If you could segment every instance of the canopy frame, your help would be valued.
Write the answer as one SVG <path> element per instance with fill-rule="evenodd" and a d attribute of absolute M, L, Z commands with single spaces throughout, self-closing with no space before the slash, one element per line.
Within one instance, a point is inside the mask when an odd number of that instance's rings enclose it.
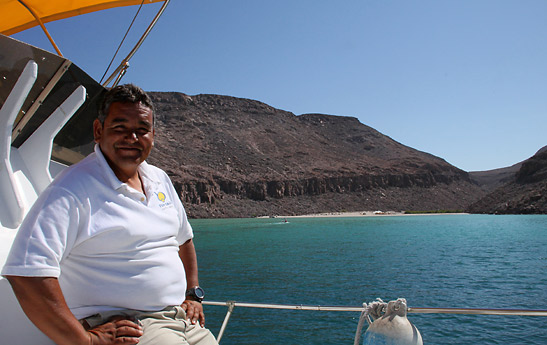
<path fill-rule="evenodd" d="M 56 51 L 59 56 L 63 57 L 63 55 L 55 42 L 47 29 L 41 19 L 30 5 L 26 3 L 22 0 L 16 0 L 20 3 L 29 11 L 36 20 L 46 35 L 48 39 Z"/>
<path fill-rule="evenodd" d="M 129 66 L 129 61 L 135 54 L 156 24 L 170 2 L 170 0 L 136 0 L 98 1 L 94 4 L 77 8 L 68 9 L 64 12 L 50 13 L 52 12 L 41 14 L 39 8 L 30 0 L 16 0 L 8 2 L 10 6 L 17 3 L 23 7 L 31 16 L 33 20 L 27 19 L 26 22 L 2 29 L 2 34 L 11 35 L 20 31 L 39 25 L 59 57 L 64 57 L 58 46 L 44 24 L 45 23 L 77 15 L 115 7 L 126 6 L 140 4 L 141 6 L 145 3 L 163 3 L 161 7 L 147 28 L 128 55 L 121 62 L 111 75 L 106 80 L 102 85 L 106 87 L 113 81 L 112 87 L 116 86 L 125 74 Z"/>
<path fill-rule="evenodd" d="M 125 58 L 121 62 L 114 72 L 110 75 L 102 85 L 103 87 L 107 87 L 110 82 L 115 78 L 116 78 L 112 86 L 113 87 L 119 84 L 120 80 L 124 76 L 126 72 L 129 67 L 129 61 L 135 54 L 152 30 L 170 2 L 170 0 L 165 0 L 158 12 L 141 37 L 137 42 L 134 47 Z"/>

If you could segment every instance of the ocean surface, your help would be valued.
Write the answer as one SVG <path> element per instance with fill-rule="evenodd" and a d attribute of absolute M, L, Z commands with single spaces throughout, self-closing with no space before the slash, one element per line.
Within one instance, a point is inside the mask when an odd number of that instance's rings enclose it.
<path fill-rule="evenodd" d="M 206 300 L 286 304 L 354 306 L 380 298 L 387 301 L 405 297 L 410 307 L 503 308 L 547 309 L 547 216 L 427 215 L 423 216 L 389 216 L 346 218 L 288 218 L 286 224 L 283 218 L 192 220 L 200 269 L 200 283 L 206 290 Z M 256 309 L 236 307 L 220 344 L 353 344 L 359 312 L 336 312 Z M 409 314 L 409 319 L 420 330 L 425 344 L 547 344 L 547 317 L 422 314 Z M 207 326 L 216 336 L 227 312 L 227 307 L 205 306 Z"/>

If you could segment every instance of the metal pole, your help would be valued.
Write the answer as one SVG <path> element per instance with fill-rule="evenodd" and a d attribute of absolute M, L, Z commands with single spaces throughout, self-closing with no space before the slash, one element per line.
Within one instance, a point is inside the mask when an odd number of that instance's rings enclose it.
<path fill-rule="evenodd" d="M 427 313 L 432 314 L 436 313 L 449 314 L 457 314 L 480 315 L 509 315 L 532 316 L 547 316 L 547 310 L 540 310 L 518 309 L 494 309 L 472 308 L 408 308 L 408 313 Z"/>
<path fill-rule="evenodd" d="M 460 314 L 483 315 L 511 315 L 534 316 L 547 316 L 547 310 L 517 309 L 495 309 L 473 308 L 420 308 L 408 307 L 408 313 L 426 313 Z M 204 301 L 203 304 L 211 305 L 224 306 L 228 303 L 234 303 L 235 306 L 240 307 L 275 309 L 328 311 L 343 311 L 362 312 L 365 307 L 349 306 L 342 306 L 298 305 L 267 304 L 251 303 Z"/>
<path fill-rule="evenodd" d="M 226 302 L 227 306 L 228 306 L 228 310 L 220 330 L 216 340 L 220 345 L 220 341 L 222 337 L 228 322 L 230 318 L 232 312 L 235 306 L 235 302 L 233 301 L 230 301 Z"/>
<path fill-rule="evenodd" d="M 18 2 L 22 4 L 34 17 L 37 21 L 46 35 L 56 51 L 59 56 L 63 57 L 63 56 L 60 50 L 56 44 L 43 23 L 40 18 L 34 11 L 30 6 L 23 2 L 23 0 L 18 0 Z"/>
<path fill-rule="evenodd" d="M 165 0 L 165 1 L 153 20 L 148 27 L 135 46 L 121 63 L 118 67 L 111 75 L 101 86 L 106 87 L 116 76 L 127 68 L 129 61 L 140 47 L 151 31 L 160 17 L 163 13 L 170 1 L 171 0 Z M 117 84 L 121 79 L 120 77 L 116 81 Z"/>

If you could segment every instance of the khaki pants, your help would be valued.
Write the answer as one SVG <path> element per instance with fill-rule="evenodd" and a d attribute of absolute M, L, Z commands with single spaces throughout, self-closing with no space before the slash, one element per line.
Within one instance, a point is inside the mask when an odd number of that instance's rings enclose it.
<path fill-rule="evenodd" d="M 119 310 L 106 312 L 94 315 L 84 319 L 91 328 L 106 323 L 112 316 L 121 315 L 138 320 L 143 328 L 143 335 L 139 340 L 139 345 L 217 345 L 215 338 L 209 330 L 201 327 L 198 323 L 192 324 L 186 320 L 186 312 L 178 305 L 173 307 L 168 307 L 163 310 L 155 312 L 151 312 L 130 310 Z"/>

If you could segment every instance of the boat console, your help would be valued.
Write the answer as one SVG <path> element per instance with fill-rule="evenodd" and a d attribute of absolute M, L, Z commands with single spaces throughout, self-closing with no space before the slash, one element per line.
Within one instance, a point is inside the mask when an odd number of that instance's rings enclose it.
<path fill-rule="evenodd" d="M 0 249 L 0 269 L 4 264 L 14 238 L 23 219 L 38 196 L 63 168 L 82 159 L 93 150 L 92 123 L 97 116 L 98 102 L 105 89 L 69 60 L 6 36 L 0 34 L 0 142 Z M 21 309 L 7 280 L 0 276 L 0 325 L 1 343 L 6 344 L 51 344 L 51 341 L 32 325 Z"/>

